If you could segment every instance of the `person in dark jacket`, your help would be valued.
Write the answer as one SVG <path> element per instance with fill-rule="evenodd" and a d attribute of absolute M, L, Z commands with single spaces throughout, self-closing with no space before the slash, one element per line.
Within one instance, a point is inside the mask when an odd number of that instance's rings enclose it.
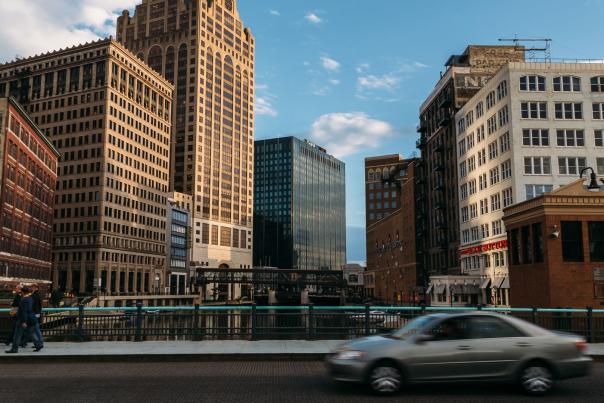
<path fill-rule="evenodd" d="M 17 317 L 17 325 L 14 334 L 12 348 L 5 353 L 17 353 L 23 334 L 28 333 L 34 342 L 36 352 L 41 350 L 43 346 L 37 336 L 32 330 L 35 325 L 35 316 L 33 312 L 33 300 L 31 297 L 31 290 L 27 287 L 22 287 L 22 297 L 18 309 L 16 317 Z"/>
<path fill-rule="evenodd" d="M 10 327 L 10 331 L 5 342 L 7 346 L 11 344 L 13 340 L 15 331 L 17 324 L 17 311 L 22 297 L 22 293 L 21 291 L 22 287 L 20 284 L 15 287 L 13 300 L 11 304 L 11 310 L 10 314 L 11 320 Z"/>
<path fill-rule="evenodd" d="M 42 323 L 42 300 L 40 295 L 38 285 L 32 285 L 33 292 L 31 297 L 32 299 L 32 310 L 34 315 L 32 332 L 34 333 L 38 342 L 37 346 L 35 348 L 39 349 L 43 348 L 43 340 L 40 328 L 40 324 Z"/>

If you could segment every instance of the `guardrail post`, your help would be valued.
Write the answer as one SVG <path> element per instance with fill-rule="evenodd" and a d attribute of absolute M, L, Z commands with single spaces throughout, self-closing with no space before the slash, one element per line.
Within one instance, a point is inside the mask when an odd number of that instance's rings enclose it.
<path fill-rule="evenodd" d="M 77 335 L 79 343 L 84 341 L 84 306 L 80 304 L 78 307 L 78 326 Z"/>
<path fill-rule="evenodd" d="M 200 323 L 199 318 L 199 308 L 200 308 L 199 304 L 195 304 L 194 310 L 193 323 L 193 341 L 197 341 L 201 340 Z"/>
<path fill-rule="evenodd" d="M 426 305 L 425 303 L 421 303 L 421 316 L 427 315 L 426 314 Z"/>
<path fill-rule="evenodd" d="M 532 323 L 535 324 L 537 323 L 537 312 L 538 312 L 537 308 L 533 306 L 532 309 Z"/>
<path fill-rule="evenodd" d="M 587 307 L 587 340 L 590 344 L 595 342 L 595 330 L 593 324 L 593 309 L 590 305 L 590 307 Z"/>
<path fill-rule="evenodd" d="M 309 305 L 308 303 L 308 340 L 313 340 L 314 338 L 314 304 L 310 303 Z"/>
<path fill-rule="evenodd" d="M 256 330 L 257 322 L 257 309 L 256 303 L 252 303 L 251 308 L 251 332 L 250 339 L 254 342 L 257 338 Z"/>
<path fill-rule="evenodd" d="M 371 304 L 367 303 L 365 305 L 365 318 L 364 322 L 365 328 L 365 334 L 366 336 L 370 336 L 370 305 Z"/>
<path fill-rule="evenodd" d="M 138 342 L 142 341 L 142 301 L 141 303 L 140 301 L 136 303 L 136 308 L 137 308 L 136 312 L 135 327 L 135 341 Z"/>
<path fill-rule="evenodd" d="M 483 307 L 482 304 L 478 304 L 477 306 L 477 310 L 480 311 L 482 311 Z"/>

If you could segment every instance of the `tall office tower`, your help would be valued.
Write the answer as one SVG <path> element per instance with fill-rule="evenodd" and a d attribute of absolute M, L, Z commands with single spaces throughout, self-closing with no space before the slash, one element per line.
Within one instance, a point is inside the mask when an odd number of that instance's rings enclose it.
<path fill-rule="evenodd" d="M 252 262 L 253 155 L 254 111 L 254 57 L 255 41 L 249 29 L 244 28 L 234 0 L 143 0 L 131 17 L 126 10 L 117 20 L 117 39 L 176 86 L 172 139 L 171 178 L 172 190 L 193 195 L 193 228 L 194 232 L 192 256 L 193 265 L 220 268 L 249 268 Z"/>
<path fill-rule="evenodd" d="M 455 112 L 465 104 L 490 78 L 503 65 L 510 61 L 524 61 L 524 48 L 519 46 L 468 46 L 468 47 L 462 55 L 452 55 L 446 63 L 447 69 L 420 108 L 420 124 L 418 130 L 421 134 L 416 146 L 421 150 L 421 161 L 415 166 L 418 185 L 418 200 L 416 212 L 419 218 L 418 226 L 419 240 L 418 247 L 423 256 L 422 270 L 430 275 L 460 274 L 460 260 L 458 255 L 459 239 L 459 214 L 456 147 L 457 147 L 454 118 Z"/>
<path fill-rule="evenodd" d="M 11 95 L 19 101 L 61 154 L 55 200 L 53 235 L 53 281 L 55 287 L 83 294 L 93 293 L 95 286 L 111 293 L 148 292 L 162 284 L 165 267 L 166 210 L 169 181 L 169 153 L 173 86 L 115 41 L 109 39 L 11 62 L 0 66 L 0 96 Z"/>
<path fill-rule="evenodd" d="M 346 263 L 345 164 L 327 153 L 326 150 L 307 141 L 303 141 L 293 137 L 287 137 L 256 141 L 255 181 L 254 232 L 254 266 L 271 266 L 283 269 L 308 270 L 339 270 Z"/>
<path fill-rule="evenodd" d="M 12 292 L 12 286 L 19 282 L 29 281 L 38 283 L 46 289 L 50 283 L 51 271 L 51 245 L 54 195 L 57 177 L 58 152 L 36 126 L 18 103 L 13 98 L 0 98 L 0 293 L 6 294 Z"/>

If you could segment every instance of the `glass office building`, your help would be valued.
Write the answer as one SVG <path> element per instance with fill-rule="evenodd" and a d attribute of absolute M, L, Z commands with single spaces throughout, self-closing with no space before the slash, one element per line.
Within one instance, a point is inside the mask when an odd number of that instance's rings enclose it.
<path fill-rule="evenodd" d="M 329 270 L 340 269 L 346 262 L 345 183 L 345 164 L 332 156 L 327 154 L 326 150 L 308 141 L 290 137 L 255 141 L 254 247 L 253 256 L 255 266 L 269 266 L 285 269 L 308 270 Z"/>

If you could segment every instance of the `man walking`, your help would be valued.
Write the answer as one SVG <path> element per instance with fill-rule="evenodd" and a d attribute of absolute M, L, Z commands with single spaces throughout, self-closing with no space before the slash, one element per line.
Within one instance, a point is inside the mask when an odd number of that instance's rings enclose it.
<path fill-rule="evenodd" d="M 37 284 L 32 285 L 33 292 L 31 297 L 32 299 L 33 323 L 33 327 L 32 331 L 36 336 L 35 340 L 39 343 L 35 347 L 38 352 L 43 346 L 43 340 L 41 332 L 40 325 L 42 322 L 42 299 L 39 292 L 39 288 Z"/>
<path fill-rule="evenodd" d="M 22 296 L 17 313 L 17 321 L 14 333 L 12 348 L 5 353 L 17 353 L 24 333 L 28 333 L 33 340 L 36 352 L 40 351 L 43 347 L 41 341 L 34 332 L 32 332 L 36 318 L 33 312 L 33 300 L 31 296 L 31 290 L 27 287 L 22 287 Z"/>
<path fill-rule="evenodd" d="M 10 331 L 5 342 L 6 346 L 11 345 L 14 338 L 14 335 L 17 324 L 17 313 L 18 309 L 22 296 L 22 287 L 20 283 L 15 287 L 13 300 L 11 304 L 11 309 L 10 314 L 11 320 L 10 327 Z"/>

